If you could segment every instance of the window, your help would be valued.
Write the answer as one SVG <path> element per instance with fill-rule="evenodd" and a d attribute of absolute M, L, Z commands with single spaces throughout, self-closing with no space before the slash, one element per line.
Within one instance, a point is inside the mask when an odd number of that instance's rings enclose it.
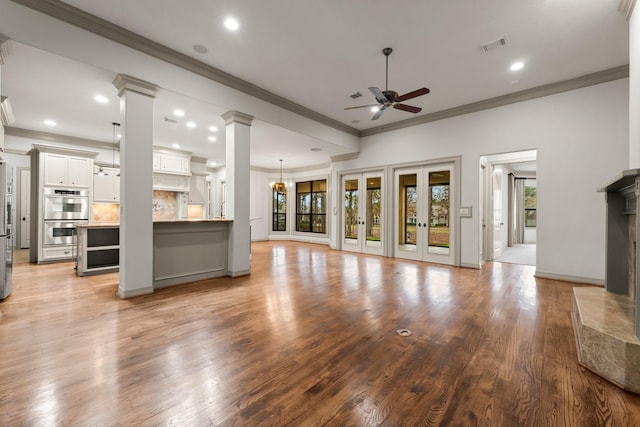
<path fill-rule="evenodd" d="M 524 197 L 525 219 L 525 227 L 536 227 L 537 223 L 537 215 L 536 211 L 537 205 L 537 189 L 535 185 L 535 181 L 531 180 L 527 180 L 524 187 L 525 193 Z"/>
<path fill-rule="evenodd" d="M 286 192 L 277 191 L 274 187 L 273 192 L 273 204 L 272 206 L 273 212 L 272 231 L 286 231 Z"/>
<path fill-rule="evenodd" d="M 316 181 L 297 182 L 296 187 L 297 200 L 296 209 L 296 231 L 319 233 L 326 233 L 326 198 L 327 184 L 326 180 L 314 180 Z"/>

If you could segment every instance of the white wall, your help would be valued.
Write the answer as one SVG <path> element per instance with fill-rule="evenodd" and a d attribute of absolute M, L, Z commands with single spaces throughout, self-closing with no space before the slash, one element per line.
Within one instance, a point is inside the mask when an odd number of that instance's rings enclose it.
<path fill-rule="evenodd" d="M 461 264 L 479 266 L 480 226 L 478 219 L 479 197 L 479 157 L 483 155 L 533 149 L 537 149 L 538 222 L 537 235 L 538 246 L 537 269 L 539 273 L 597 280 L 604 280 L 604 197 L 595 189 L 628 166 L 628 78 L 611 82 L 466 115 L 363 138 L 359 159 L 335 163 L 333 167 L 333 182 L 341 171 L 456 156 L 462 156 L 461 206 L 472 206 L 474 217 L 461 219 Z M 331 216 L 332 227 L 335 231 L 335 217 Z M 335 232 L 331 243 L 335 246 Z"/>

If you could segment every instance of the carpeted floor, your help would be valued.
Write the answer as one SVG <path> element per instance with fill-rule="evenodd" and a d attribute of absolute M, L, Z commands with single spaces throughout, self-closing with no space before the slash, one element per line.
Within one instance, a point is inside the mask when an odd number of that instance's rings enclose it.
<path fill-rule="evenodd" d="M 529 265 L 536 266 L 536 244 L 516 244 L 516 245 L 509 247 L 503 249 L 501 256 L 493 261 L 517 264 Z"/>

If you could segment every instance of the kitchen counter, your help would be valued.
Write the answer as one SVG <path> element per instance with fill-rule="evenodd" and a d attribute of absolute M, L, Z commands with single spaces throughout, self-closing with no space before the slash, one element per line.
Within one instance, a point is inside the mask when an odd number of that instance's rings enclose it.
<path fill-rule="evenodd" d="M 154 224 L 157 223 L 163 223 L 167 224 L 174 223 L 213 223 L 220 222 L 224 223 L 233 222 L 233 219 L 225 218 L 214 218 L 212 219 L 186 219 L 164 220 L 153 220 Z M 111 222 L 91 222 L 93 223 L 83 224 L 77 225 L 78 228 L 117 228 L 121 225 L 119 223 Z"/>
<path fill-rule="evenodd" d="M 216 218 L 212 219 L 195 219 L 163 220 L 153 221 L 153 289 L 199 280 L 228 275 L 227 268 L 229 226 L 234 220 L 226 218 Z M 119 271 L 119 223 L 107 222 L 95 222 L 78 226 L 78 241 L 77 274 L 82 276 L 92 274 L 99 274 Z"/>

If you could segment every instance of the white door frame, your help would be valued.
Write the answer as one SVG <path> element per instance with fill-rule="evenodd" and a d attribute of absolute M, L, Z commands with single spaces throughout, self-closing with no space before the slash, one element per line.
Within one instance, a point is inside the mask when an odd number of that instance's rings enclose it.
<path fill-rule="evenodd" d="M 395 257 L 453 265 L 460 265 L 460 218 L 459 214 L 460 198 L 460 157 L 446 159 L 442 159 L 431 162 L 395 168 L 393 176 L 393 214 L 390 222 L 394 223 L 393 230 L 393 248 Z M 426 229 L 422 225 L 429 222 L 429 197 L 428 173 L 436 170 L 450 170 L 450 193 L 449 197 L 450 203 L 449 217 L 450 235 L 450 249 L 448 254 L 442 254 L 430 253 L 428 242 L 428 225 Z M 399 175 L 416 174 L 418 197 L 418 221 L 422 226 L 416 228 L 417 238 L 416 245 L 400 245 L 399 215 L 400 209 Z"/>
<path fill-rule="evenodd" d="M 340 174 L 339 181 L 339 199 L 338 204 L 340 211 L 338 218 L 338 230 L 339 248 L 342 250 L 378 255 L 384 255 L 385 247 L 386 213 L 385 205 L 386 201 L 385 186 L 385 171 L 380 169 L 363 172 L 351 173 L 346 173 Z M 381 193 L 381 224 L 380 235 L 381 239 L 379 243 L 371 244 L 366 239 L 366 202 L 367 178 L 380 177 Z M 357 240 L 346 241 L 344 234 L 344 227 L 346 219 L 345 200 L 344 201 L 345 184 L 347 180 L 357 180 L 358 184 L 358 219 L 357 217 L 358 236 Z"/>
<path fill-rule="evenodd" d="M 29 238 L 30 231 L 31 211 L 30 213 L 31 191 L 31 172 L 29 168 L 21 167 L 16 168 L 18 182 L 18 186 L 14 186 L 14 190 L 17 194 L 16 200 L 16 223 L 20 225 L 16 227 L 14 231 L 17 235 L 14 241 L 16 246 L 23 249 L 29 248 L 31 243 Z M 28 190 L 26 187 L 23 192 L 23 185 L 28 185 Z"/>

